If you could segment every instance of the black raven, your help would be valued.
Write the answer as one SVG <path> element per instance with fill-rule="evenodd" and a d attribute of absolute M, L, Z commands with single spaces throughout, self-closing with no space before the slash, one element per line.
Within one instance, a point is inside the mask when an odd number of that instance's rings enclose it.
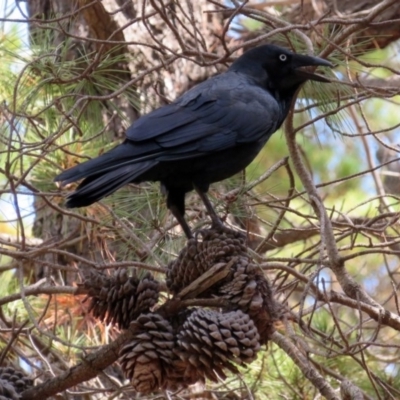
<path fill-rule="evenodd" d="M 330 62 L 320 58 L 296 54 L 286 49 L 273 45 L 263 45 L 247 51 L 234 62 L 226 72 L 208 79 L 186 92 L 172 103 L 157 109 L 141 117 L 127 130 L 125 141 L 104 154 L 63 172 L 54 179 L 66 184 L 85 178 L 74 192 L 69 195 L 66 206 L 71 208 L 89 205 L 109 195 L 126 184 L 147 181 L 160 181 L 162 189 L 167 194 L 167 205 L 182 227 L 187 237 L 191 237 L 191 231 L 184 218 L 186 193 L 195 189 L 203 200 L 214 224 L 221 224 L 206 195 L 210 184 L 227 178 L 239 172 L 249 165 L 275 131 L 280 127 L 288 113 L 294 94 L 301 85 L 308 80 L 328 82 L 327 78 L 302 69 L 308 66 L 333 66 Z"/>

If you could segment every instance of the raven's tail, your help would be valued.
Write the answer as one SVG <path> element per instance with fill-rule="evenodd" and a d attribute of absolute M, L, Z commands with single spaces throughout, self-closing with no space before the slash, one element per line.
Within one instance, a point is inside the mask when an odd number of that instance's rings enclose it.
<path fill-rule="evenodd" d="M 76 190 L 76 191 L 69 195 L 67 199 L 66 206 L 69 208 L 82 207 L 87 206 L 113 193 L 126 184 L 136 181 L 140 181 L 140 175 L 149 170 L 156 163 L 152 161 L 147 161 L 139 163 L 122 166 L 108 172 L 99 174 L 94 174 L 83 180 Z"/>
<path fill-rule="evenodd" d="M 128 183 L 141 181 L 140 176 L 158 163 L 153 160 L 134 161 L 126 153 L 126 149 L 121 148 L 124 146 L 118 146 L 108 152 L 98 157 L 78 165 L 59 174 L 54 180 L 67 184 L 85 178 L 74 192 L 68 196 L 66 204 L 68 208 L 82 207 L 87 206 L 111 194 Z"/>

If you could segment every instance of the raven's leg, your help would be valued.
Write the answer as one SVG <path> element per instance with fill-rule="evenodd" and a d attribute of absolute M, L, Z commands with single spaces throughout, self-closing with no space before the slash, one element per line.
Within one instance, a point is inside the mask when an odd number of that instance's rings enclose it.
<path fill-rule="evenodd" d="M 196 191 L 203 202 L 209 214 L 212 221 L 212 228 L 225 228 L 222 221 L 221 220 L 218 216 L 213 207 L 208 197 L 205 192 L 205 191 L 201 190 L 198 186 L 194 184 L 193 186 L 195 190 Z"/>
<path fill-rule="evenodd" d="M 193 237 L 191 230 L 184 217 L 184 216 L 176 205 L 172 204 L 173 205 L 168 206 L 169 209 L 176 219 L 182 228 L 187 238 L 190 239 Z"/>
<path fill-rule="evenodd" d="M 167 206 L 178 222 L 182 228 L 187 238 L 190 239 L 193 237 L 191 230 L 184 217 L 185 209 L 185 190 L 178 190 L 174 188 L 172 189 L 167 187 L 163 184 L 161 184 L 162 193 L 163 191 L 167 196 Z"/>

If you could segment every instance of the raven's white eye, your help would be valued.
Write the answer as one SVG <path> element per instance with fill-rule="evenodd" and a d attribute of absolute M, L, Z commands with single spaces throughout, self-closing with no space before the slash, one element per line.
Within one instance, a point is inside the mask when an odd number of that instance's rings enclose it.
<path fill-rule="evenodd" d="M 279 60 L 283 62 L 285 62 L 287 59 L 287 55 L 283 54 L 279 55 Z"/>

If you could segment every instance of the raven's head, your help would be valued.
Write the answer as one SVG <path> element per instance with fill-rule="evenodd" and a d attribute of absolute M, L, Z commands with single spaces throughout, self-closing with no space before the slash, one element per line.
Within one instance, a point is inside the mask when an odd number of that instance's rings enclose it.
<path fill-rule="evenodd" d="M 305 69 L 305 67 L 310 67 L 323 66 L 334 67 L 329 61 L 316 57 L 297 54 L 278 46 L 268 44 L 257 47 L 247 51 L 233 63 L 230 69 L 250 76 L 257 81 L 260 85 L 277 90 L 279 92 L 288 93 L 294 93 L 300 85 L 308 80 L 312 80 L 322 82 L 330 82 L 326 77 L 319 75 Z"/>

